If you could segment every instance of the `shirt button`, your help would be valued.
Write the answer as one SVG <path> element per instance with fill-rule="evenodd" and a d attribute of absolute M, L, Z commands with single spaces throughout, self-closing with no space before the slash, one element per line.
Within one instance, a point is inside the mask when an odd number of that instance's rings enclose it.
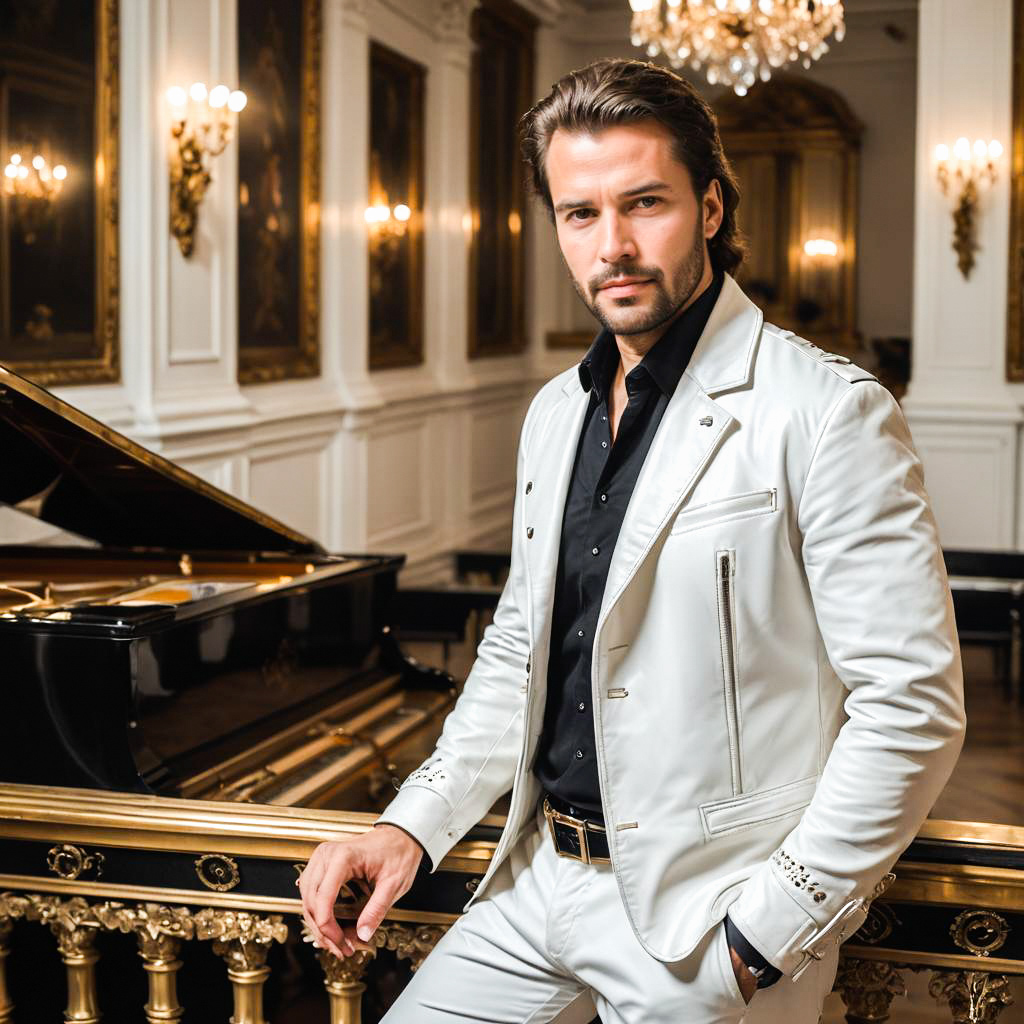
<path fill-rule="evenodd" d="M 600 551 L 599 547 L 596 546 L 592 548 L 592 555 L 595 556 L 599 555 Z"/>
<path fill-rule="evenodd" d="M 607 441 L 603 441 L 601 442 L 602 448 L 606 448 L 608 447 L 608 443 Z"/>
<path fill-rule="evenodd" d="M 526 494 L 531 494 L 533 487 L 533 482 L 529 481 L 526 486 Z"/>
<path fill-rule="evenodd" d="M 577 633 L 578 637 L 584 637 L 585 633 L 583 629 L 579 629 Z"/>
<path fill-rule="evenodd" d="M 577 749 L 575 752 L 575 756 L 577 759 L 581 759 L 584 757 L 584 753 L 582 749 Z"/>
<path fill-rule="evenodd" d="M 602 493 L 600 496 L 600 501 L 603 503 L 607 503 L 608 497 L 606 493 Z"/>
<path fill-rule="evenodd" d="M 585 702 L 580 702 L 578 703 L 577 708 L 578 712 L 582 712 L 585 711 L 585 706 L 586 708 Z"/>
<path fill-rule="evenodd" d="M 607 421 L 607 417 L 606 415 L 602 415 L 602 421 L 606 422 Z"/>
<path fill-rule="evenodd" d="M 528 527 L 526 532 L 528 540 L 533 538 L 534 532 L 534 527 Z"/>

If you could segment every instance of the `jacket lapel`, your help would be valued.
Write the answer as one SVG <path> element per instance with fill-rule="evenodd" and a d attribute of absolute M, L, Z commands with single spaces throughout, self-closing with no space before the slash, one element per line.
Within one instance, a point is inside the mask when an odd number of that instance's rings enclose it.
<path fill-rule="evenodd" d="M 668 404 L 631 497 L 611 561 L 599 619 L 599 631 L 607 615 L 649 553 L 653 545 L 713 459 L 725 439 L 739 424 L 710 395 L 748 385 L 763 319 L 761 311 L 748 300 L 730 275 L 726 275 L 721 293 L 687 368 Z"/>

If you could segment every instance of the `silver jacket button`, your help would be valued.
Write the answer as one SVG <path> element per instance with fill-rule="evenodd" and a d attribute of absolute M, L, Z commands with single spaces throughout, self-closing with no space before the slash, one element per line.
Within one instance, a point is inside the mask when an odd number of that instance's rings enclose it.
<path fill-rule="evenodd" d="M 702 416 L 699 421 L 700 425 L 709 427 L 713 425 L 713 418 L 710 416 Z"/>

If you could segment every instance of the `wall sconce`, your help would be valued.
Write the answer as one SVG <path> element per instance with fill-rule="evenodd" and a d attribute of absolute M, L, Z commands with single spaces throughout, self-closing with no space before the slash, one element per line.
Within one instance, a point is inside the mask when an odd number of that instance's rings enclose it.
<path fill-rule="evenodd" d="M 208 91 L 205 83 L 197 82 L 187 92 L 180 86 L 169 87 L 166 95 L 173 112 L 171 133 L 177 147 L 171 156 L 170 175 L 170 228 L 184 257 L 190 257 L 194 249 L 199 206 L 212 179 L 210 171 L 212 160 L 222 152 L 232 137 L 236 115 L 246 106 L 247 98 L 243 92 L 219 84 Z"/>
<path fill-rule="evenodd" d="M 60 195 L 67 177 L 67 168 L 61 163 L 50 168 L 42 155 L 23 156 L 21 152 L 15 152 L 10 157 L 3 174 L 3 192 L 12 202 L 13 218 L 19 225 L 25 245 L 33 245 L 39 231 L 53 212 L 53 204 Z"/>
<path fill-rule="evenodd" d="M 1002 146 L 996 139 L 986 144 L 983 140 L 977 140 L 972 147 L 967 138 L 961 136 L 954 145 L 951 160 L 949 147 L 944 144 L 936 146 L 937 176 L 944 195 L 956 194 L 956 206 L 953 212 L 954 226 L 953 248 L 957 252 L 959 269 L 966 280 L 974 264 L 974 253 L 979 247 L 976 240 L 976 221 L 981 187 L 996 182 L 995 162 L 1003 152 Z"/>

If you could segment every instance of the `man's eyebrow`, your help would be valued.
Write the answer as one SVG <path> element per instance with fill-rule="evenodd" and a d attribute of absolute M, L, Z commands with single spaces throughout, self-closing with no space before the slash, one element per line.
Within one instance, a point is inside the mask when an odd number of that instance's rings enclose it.
<path fill-rule="evenodd" d="M 671 186 L 663 182 L 653 181 L 620 193 L 618 198 L 622 199 L 634 197 L 638 195 L 661 191 L 671 191 Z M 559 202 L 554 208 L 555 214 L 575 209 L 591 207 L 593 204 L 591 200 L 585 199 L 572 199 Z"/>

